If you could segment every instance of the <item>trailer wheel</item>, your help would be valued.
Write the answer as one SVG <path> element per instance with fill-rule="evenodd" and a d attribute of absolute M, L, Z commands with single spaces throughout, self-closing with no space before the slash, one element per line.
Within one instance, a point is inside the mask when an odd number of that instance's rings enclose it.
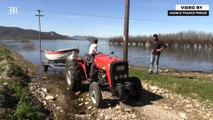
<path fill-rule="evenodd" d="M 94 83 L 91 83 L 89 87 L 89 91 L 92 103 L 93 103 L 93 106 L 97 108 L 101 106 L 102 101 L 102 97 L 101 90 L 97 82 L 92 82 Z"/>
<path fill-rule="evenodd" d="M 43 68 L 42 68 L 44 72 L 48 71 L 49 64 L 48 61 L 42 61 Z"/>
<path fill-rule="evenodd" d="M 43 70 L 44 72 L 48 71 L 48 65 L 43 65 Z"/>
<path fill-rule="evenodd" d="M 139 99 L 141 95 L 142 89 L 142 87 L 140 79 L 139 79 L 136 77 L 131 77 L 129 81 L 130 82 L 133 84 L 133 89 L 131 93 L 130 92 L 131 97 L 136 98 L 134 99 Z"/>
<path fill-rule="evenodd" d="M 76 60 L 70 60 L 66 62 L 65 69 L 66 80 L 69 88 L 70 90 L 76 92 L 80 90 L 81 84 L 80 71 L 81 71 L 80 67 L 77 62 Z"/>

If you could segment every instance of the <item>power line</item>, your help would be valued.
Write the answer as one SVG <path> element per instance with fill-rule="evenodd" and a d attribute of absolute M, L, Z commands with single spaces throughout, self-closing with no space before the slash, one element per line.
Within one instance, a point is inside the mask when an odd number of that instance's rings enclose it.
<path fill-rule="evenodd" d="M 209 22 L 203 21 L 204 22 L 195 21 L 185 21 L 171 20 L 157 19 L 141 18 L 133 18 L 135 17 L 131 18 L 130 16 L 130 21 L 134 21 L 147 22 L 156 22 L 160 23 L 158 22 L 163 23 L 180 23 L 195 24 L 213 24 L 213 22 Z M 81 13 L 73 12 L 69 12 L 53 11 L 48 11 L 48 10 L 44 12 L 49 13 L 50 13 L 62 15 L 67 15 L 74 16 L 72 15 L 87 17 L 105 18 L 108 19 L 123 20 L 123 17 L 111 16 L 102 15 L 92 14 Z M 23 12 L 30 12 L 33 10 L 26 10 Z"/>
<path fill-rule="evenodd" d="M 169 23 L 167 22 L 172 23 L 184 23 L 199 24 L 213 24 L 213 22 L 204 22 L 192 21 L 188 22 L 190 21 L 184 21 L 170 20 L 154 19 L 149 19 L 135 18 L 131 18 L 130 16 L 130 22 L 131 20 L 134 21 L 149 22 L 156 22 Z M 90 17 L 103 18 L 110 19 L 123 20 L 123 17 L 109 16 L 101 15 L 89 14 L 81 13 L 67 12 L 51 11 L 47 11 L 47 13 L 50 12 L 48 13 L 60 14 L 69 15 L 73 16 L 72 15 L 82 16 L 86 17 L 84 16 Z"/>
<path fill-rule="evenodd" d="M 153 19 L 144 19 L 138 18 L 134 18 L 130 20 L 140 21 L 147 22 L 158 22 L 169 23 L 167 22 L 172 23 L 185 23 L 198 24 L 213 24 L 213 22 L 204 22 L 190 21 L 191 22 L 187 21 L 181 21 L 171 20 L 167 20 Z"/>

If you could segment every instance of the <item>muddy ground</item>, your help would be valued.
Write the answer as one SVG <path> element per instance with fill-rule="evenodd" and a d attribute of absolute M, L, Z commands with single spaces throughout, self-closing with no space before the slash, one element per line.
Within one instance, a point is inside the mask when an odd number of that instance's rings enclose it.
<path fill-rule="evenodd" d="M 58 71 L 56 70 L 50 70 L 50 72 L 44 73 L 42 81 L 35 78 L 29 87 L 30 91 L 39 98 L 39 99 L 52 113 L 49 119 L 60 120 L 97 120 L 123 120 L 127 119 L 136 120 L 188 120 L 213 120 L 213 108 L 205 104 L 193 99 L 184 97 L 179 95 L 173 94 L 166 90 L 142 81 L 143 90 L 141 94 L 141 98 L 138 100 L 132 100 L 125 104 L 121 102 L 118 98 L 114 97 L 108 92 L 102 92 L 104 102 L 102 108 L 93 108 L 91 104 L 90 98 L 88 92 L 88 88 L 89 84 L 86 82 L 83 83 L 83 90 L 80 92 L 72 93 L 67 87 L 65 78 L 63 70 Z M 185 77 L 199 75 L 207 75 L 201 73 L 197 74 L 188 72 L 183 73 L 185 74 L 181 74 L 181 77 Z M 166 71 L 161 70 L 161 74 L 167 74 L 169 73 Z M 173 74 L 180 75 L 174 72 L 172 73 L 170 72 L 169 74 Z"/>

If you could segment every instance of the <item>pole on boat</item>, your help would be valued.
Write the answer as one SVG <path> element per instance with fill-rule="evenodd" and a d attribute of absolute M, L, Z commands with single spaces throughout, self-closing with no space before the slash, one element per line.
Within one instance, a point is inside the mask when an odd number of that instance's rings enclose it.
<path fill-rule="evenodd" d="M 42 75 L 42 66 L 43 68 L 42 63 L 42 56 L 41 43 L 41 22 L 40 17 L 43 17 L 45 15 L 41 15 L 41 10 L 36 10 L 38 11 L 38 15 L 34 15 L 37 16 L 38 16 L 39 20 L 39 44 L 40 58 L 40 67 L 39 71 L 40 75 L 39 77 L 43 76 Z"/>
<path fill-rule="evenodd" d="M 128 59 L 128 47 L 129 33 L 129 14 L 130 4 L 130 0 L 125 0 L 125 10 L 124 25 L 124 29 L 123 44 L 123 59 L 127 61 Z"/>

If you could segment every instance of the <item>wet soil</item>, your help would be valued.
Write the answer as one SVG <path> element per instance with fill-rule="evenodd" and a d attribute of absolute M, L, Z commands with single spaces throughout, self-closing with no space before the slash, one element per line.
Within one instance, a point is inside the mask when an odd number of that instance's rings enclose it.
<path fill-rule="evenodd" d="M 43 103 L 53 112 L 51 117 L 49 118 L 56 120 L 75 119 L 75 113 L 79 113 L 82 111 L 78 108 L 77 104 L 78 105 L 76 101 L 77 97 L 76 97 L 75 93 L 71 92 L 68 88 L 66 84 L 65 77 L 63 73 L 61 72 L 57 72 L 55 73 L 45 73 L 43 74 L 43 78 L 40 80 L 36 80 L 34 81 L 38 84 L 37 88 L 41 89 L 40 92 L 42 95 L 38 96 Z M 50 98 L 47 97 L 51 96 L 50 97 Z M 39 94 L 38 92 L 37 94 Z"/>

